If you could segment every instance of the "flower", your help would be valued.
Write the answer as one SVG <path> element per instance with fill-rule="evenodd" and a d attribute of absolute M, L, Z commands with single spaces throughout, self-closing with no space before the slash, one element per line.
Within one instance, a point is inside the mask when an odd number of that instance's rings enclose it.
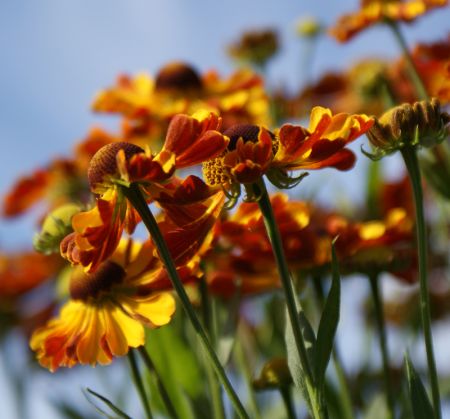
<path fill-rule="evenodd" d="M 297 184 L 304 175 L 292 179 L 287 175 L 287 171 L 300 169 L 305 170 L 326 167 L 333 167 L 343 171 L 352 168 L 355 158 L 354 154 L 344 147 L 349 143 L 367 131 L 373 125 L 373 119 L 363 115 L 350 115 L 342 113 L 335 115 L 328 109 L 316 107 L 312 110 L 309 128 L 288 124 L 284 125 L 273 133 L 261 126 L 245 124 L 239 124 L 231 127 L 223 132 L 230 140 L 226 148 L 220 156 L 203 163 L 203 174 L 207 183 L 211 185 L 222 185 L 227 189 L 231 190 L 230 195 L 232 199 L 240 195 L 240 184 L 250 185 L 256 182 L 265 174 L 274 185 L 281 188 L 288 188 Z M 246 187 L 248 198 L 253 198 L 251 188 Z"/>
<path fill-rule="evenodd" d="M 93 103 L 93 107 L 95 111 L 121 114 L 124 118 L 123 125 L 128 139 L 136 140 L 137 135 L 141 146 L 147 138 L 147 144 L 154 144 L 166 130 L 169 122 L 174 115 L 182 113 L 191 114 L 202 109 L 222 115 L 224 127 L 243 121 L 248 121 L 252 123 L 270 123 L 268 97 L 264 90 L 262 78 L 249 70 L 241 70 L 237 71 L 227 78 L 220 77 L 217 72 L 211 70 L 202 75 L 191 65 L 181 62 L 171 62 L 160 69 L 154 79 L 147 74 L 139 74 L 134 77 L 123 75 L 119 77 L 116 85 L 99 93 Z"/>
<path fill-rule="evenodd" d="M 56 276 L 61 269 L 63 262 L 59 255 L 45 255 L 32 251 L 25 251 L 14 253 L 0 253 L 0 299 L 5 300 L 18 297 Z"/>
<path fill-rule="evenodd" d="M 328 32 L 340 42 L 346 42 L 363 30 L 377 23 L 385 21 L 399 21 L 410 22 L 422 15 L 435 8 L 447 6 L 447 0 L 360 0 L 360 10 L 352 13 L 341 16 L 334 26 Z"/>
<path fill-rule="evenodd" d="M 418 146 L 431 147 L 441 142 L 448 137 L 448 132 L 447 125 L 450 120 L 450 116 L 446 113 L 441 111 L 440 104 L 436 98 L 433 98 L 429 101 L 424 101 L 416 102 L 412 105 L 407 103 L 392 108 L 381 116 L 370 129 L 367 134 L 369 140 L 374 149 L 374 154 L 366 153 L 370 158 L 379 159 L 385 155 L 390 154 L 406 146 Z"/>
<path fill-rule="evenodd" d="M 273 29 L 264 29 L 258 30 L 248 31 L 242 34 L 241 38 L 236 42 L 228 46 L 228 52 L 231 57 L 239 61 L 253 65 L 257 67 L 264 67 L 269 60 L 276 54 L 279 48 L 279 42 L 277 34 Z"/>
<path fill-rule="evenodd" d="M 117 246 L 124 230 L 131 235 L 141 218 L 126 197 L 124 190 L 132 183 L 138 183 L 145 195 L 148 202 L 162 197 L 175 191 L 174 185 L 169 182 L 175 169 L 194 165 L 206 158 L 212 158 L 222 151 L 228 140 L 215 129 L 220 125 L 220 119 L 213 114 L 205 112 L 192 116 L 178 115 L 170 123 L 165 142 L 161 151 L 154 155 L 131 143 L 120 142 L 110 144 L 100 149 L 91 160 L 88 172 L 88 177 L 92 192 L 97 193 L 96 205 L 90 210 L 74 215 L 72 219 L 73 232 L 61 242 L 61 254 L 74 264 L 81 264 L 90 272 L 94 272 L 101 262 L 109 257 Z"/>
<path fill-rule="evenodd" d="M 154 328 L 169 323 L 175 309 L 175 301 L 171 294 L 151 288 L 165 273 L 158 258 L 154 254 L 153 245 L 148 241 L 143 244 L 124 238 L 110 258 L 102 263 L 94 274 L 86 274 L 79 266 L 73 269 L 69 286 L 70 300 L 63 305 L 59 317 L 53 319 L 33 333 L 30 343 L 31 348 L 37 353 L 37 357 L 41 365 L 53 371 L 62 366 L 71 367 L 77 364 L 109 364 L 113 357 L 126 355 L 130 347 L 138 347 L 145 343 L 144 326 Z M 194 271 L 190 271 L 188 275 L 195 275 Z"/>
<path fill-rule="evenodd" d="M 215 227 L 216 241 L 216 251 L 208 254 L 205 261 L 209 267 L 207 278 L 209 288 L 212 292 L 225 298 L 231 297 L 238 292 L 244 296 L 270 291 L 281 286 L 270 241 L 266 232 L 263 218 L 256 203 L 241 203 L 234 214 L 227 219 L 219 221 Z M 278 193 L 271 197 L 271 202 L 282 239 L 284 252 L 292 270 L 308 270 L 328 263 L 331 238 L 317 233 L 313 216 L 317 211 L 310 203 L 299 201 L 289 201 L 286 195 Z"/>

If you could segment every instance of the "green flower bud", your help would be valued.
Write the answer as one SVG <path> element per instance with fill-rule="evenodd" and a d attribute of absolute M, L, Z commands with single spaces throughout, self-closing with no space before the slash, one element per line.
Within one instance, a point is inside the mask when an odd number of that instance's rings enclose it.
<path fill-rule="evenodd" d="M 39 252 L 44 254 L 59 253 L 60 242 L 65 236 L 73 231 L 71 222 L 73 215 L 81 211 L 81 206 L 74 204 L 65 204 L 52 211 L 45 219 L 42 225 L 41 232 L 34 235 L 33 242 L 34 248 Z"/>
<path fill-rule="evenodd" d="M 431 147 L 441 142 L 449 136 L 447 125 L 450 120 L 450 115 L 441 111 L 440 103 L 435 97 L 429 101 L 422 101 L 411 104 L 402 104 L 391 109 L 382 115 L 374 124 L 367 134 L 370 142 L 376 151 L 372 154 L 362 151 L 367 155 L 375 160 L 392 153 L 406 146 L 414 146 Z"/>

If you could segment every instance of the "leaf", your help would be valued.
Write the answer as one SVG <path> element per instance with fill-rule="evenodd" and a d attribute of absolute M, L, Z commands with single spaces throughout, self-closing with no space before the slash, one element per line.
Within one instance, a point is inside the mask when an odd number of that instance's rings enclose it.
<path fill-rule="evenodd" d="M 231 355 L 236 337 L 236 333 L 239 317 L 239 309 L 241 300 L 240 297 L 240 292 L 237 292 L 228 303 L 224 310 L 220 310 L 227 315 L 224 323 L 220 329 L 217 344 L 217 349 L 216 351 L 219 359 L 222 365 L 226 365 L 228 362 Z M 219 307 L 222 309 L 225 307 Z"/>
<path fill-rule="evenodd" d="M 198 365 L 198 361 L 195 357 L 192 349 L 187 343 L 183 335 L 185 325 L 182 316 L 178 316 L 172 320 L 171 324 L 157 329 L 149 330 L 147 336 L 147 342 L 146 347 L 171 400 L 174 407 L 179 417 L 189 419 L 195 419 L 196 416 L 193 409 L 190 398 L 200 398 L 204 390 L 204 381 Z"/>
<path fill-rule="evenodd" d="M 322 388 L 325 380 L 325 374 L 331 355 L 333 348 L 333 344 L 337 329 L 340 313 L 340 278 L 335 250 L 333 241 L 332 246 L 332 283 L 324 308 L 320 321 L 317 336 L 317 340 L 314 353 L 314 361 L 313 363 L 317 388 Z"/>
<path fill-rule="evenodd" d="M 405 363 L 407 378 L 409 395 L 412 406 L 413 417 L 416 419 L 431 418 L 435 417 L 434 412 L 432 406 L 420 377 L 417 373 L 409 357 L 409 353 L 405 353 Z"/>
<path fill-rule="evenodd" d="M 304 377 L 304 373 L 294 335 L 288 311 L 286 309 L 286 318 L 285 339 L 287 354 L 288 364 L 294 383 L 302 392 L 304 398 L 310 405 L 310 401 Z M 314 357 L 315 341 L 315 334 L 299 303 L 296 298 L 296 307 L 298 312 L 302 334 L 305 344 L 308 357 L 311 361 Z"/>
<path fill-rule="evenodd" d="M 111 402 L 110 400 L 96 392 L 86 387 L 86 391 L 90 394 L 97 398 L 107 405 L 118 417 L 124 419 L 133 419 L 125 413 Z M 107 417 L 110 418 L 112 417 L 90 400 L 90 398 L 85 394 L 86 397 L 89 402 L 101 413 Z"/>

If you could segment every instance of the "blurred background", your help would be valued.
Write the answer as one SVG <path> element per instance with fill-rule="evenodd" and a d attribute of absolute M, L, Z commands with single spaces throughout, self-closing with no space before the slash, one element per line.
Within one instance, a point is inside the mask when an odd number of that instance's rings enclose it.
<path fill-rule="evenodd" d="M 326 71 L 344 69 L 356 60 L 365 57 L 396 58 L 401 53 L 390 32 L 379 26 L 366 31 L 347 44 L 339 44 L 328 35 L 318 39 L 315 52 L 305 66 L 305 43 L 296 34 L 295 27 L 299 19 L 311 16 L 326 26 L 335 22 L 340 14 L 358 8 L 357 0 L 327 1 L 308 0 L 282 3 L 275 0 L 229 0 L 225 2 L 171 0 L 164 2 L 149 0 L 95 0 L 91 2 L 44 0 L 38 2 L 2 0 L 0 4 L 0 139 L 2 147 L 0 170 L 0 195 L 4 194 L 17 177 L 45 164 L 54 156 L 69 156 L 73 146 L 94 125 L 114 128 L 118 123 L 118 118 L 92 114 L 90 105 L 96 92 L 112 84 L 120 73 L 134 74 L 143 70 L 154 74 L 164 64 L 173 60 L 184 60 L 202 71 L 215 68 L 223 75 L 229 75 L 235 66 L 226 53 L 226 46 L 239 38 L 242 32 L 250 29 L 273 28 L 278 32 L 281 42 L 280 52 L 267 68 L 267 83 L 269 88 L 283 88 L 295 90 L 319 78 Z M 27 394 L 26 402 L 14 400 L 15 385 L 9 372 L 29 368 L 26 347 L 19 336 L 8 339 L 1 352 L 0 388 L 3 418 L 58 418 L 61 414 L 52 407 L 56 400 L 76 400 L 93 418 L 96 414 L 81 394 L 81 389 L 91 387 L 106 395 L 116 384 L 129 378 L 118 359 L 108 369 L 87 367 L 58 372 L 55 376 L 43 369 L 30 374 L 30 379 L 20 385 Z M 343 289 L 343 313 L 339 333 L 348 337 L 339 342 L 345 365 L 350 370 L 362 360 L 365 342 L 355 331 L 362 327 L 355 296 L 363 295 L 368 285 L 355 278 L 344 285 L 354 289 L 351 295 Z M 408 43 L 427 42 L 445 38 L 450 30 L 450 11 L 448 7 L 430 13 L 411 25 L 401 25 Z M 34 232 L 36 213 L 10 220 L 0 220 L 0 250 L 6 251 L 30 248 Z M 342 191 L 355 200 L 361 200 L 363 186 L 355 176 L 348 178 L 327 171 L 305 181 L 305 187 L 311 191 L 319 184 L 332 184 L 333 194 L 321 193 L 323 199 L 335 202 Z M 450 371 L 448 352 L 442 350 L 449 335 L 438 328 L 436 332 L 437 363 Z M 387 169 L 394 177 L 399 163 L 393 158 L 388 160 Z M 360 159 L 355 170 L 364 170 L 366 160 Z M 130 414 L 136 414 L 137 403 L 130 401 Z M 395 346 L 396 336 L 389 334 L 390 344 Z M 399 363 L 403 354 L 397 353 Z"/>

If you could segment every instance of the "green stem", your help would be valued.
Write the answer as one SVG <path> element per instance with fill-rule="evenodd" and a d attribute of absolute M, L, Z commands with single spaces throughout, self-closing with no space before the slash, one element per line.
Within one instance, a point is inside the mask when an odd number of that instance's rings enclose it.
<path fill-rule="evenodd" d="M 282 397 L 286 410 L 288 419 L 296 419 L 296 416 L 293 402 L 292 397 L 291 390 L 289 386 L 284 386 L 279 388 L 280 393 Z"/>
<path fill-rule="evenodd" d="M 411 55 L 408 48 L 406 41 L 403 36 L 398 25 L 395 21 L 388 20 L 387 23 L 391 29 L 404 55 L 406 61 L 409 74 L 411 80 L 415 88 L 418 95 L 419 99 L 424 100 L 429 99 L 429 96 L 422 80 L 415 65 Z"/>
<path fill-rule="evenodd" d="M 383 372 L 385 385 L 386 399 L 389 412 L 390 418 L 394 419 L 395 406 L 394 397 L 390 375 L 388 350 L 387 345 L 385 322 L 384 318 L 382 302 L 380 297 L 379 282 L 378 284 L 379 279 L 377 274 L 369 274 L 369 279 L 375 311 L 376 321 L 378 332 L 379 342 L 382 358 Z"/>
<path fill-rule="evenodd" d="M 323 399 L 315 385 L 311 367 L 308 360 L 306 348 L 301 329 L 300 321 L 297 309 L 296 297 L 294 291 L 293 284 L 283 249 L 281 237 L 275 218 L 269 196 L 263 179 L 258 183 L 253 185 L 255 195 L 259 197 L 258 204 L 264 219 L 266 230 L 271 242 L 274 255 L 285 295 L 288 314 L 300 360 L 305 376 L 305 381 L 309 398 L 311 410 L 314 418 L 322 418 L 327 417 L 326 407 Z"/>
<path fill-rule="evenodd" d="M 332 353 L 333 364 L 338 380 L 341 399 L 340 397 L 342 412 L 345 419 L 353 419 L 353 405 L 348 382 L 339 353 L 338 349 L 335 344 Z M 325 299 L 321 275 L 316 275 L 312 277 L 313 286 L 318 304 L 321 310 L 323 309 L 325 303 Z"/>
<path fill-rule="evenodd" d="M 432 394 L 433 403 L 435 414 L 437 419 L 441 419 L 440 395 L 432 340 L 431 321 L 429 295 L 427 273 L 427 241 L 423 205 L 423 196 L 420 171 L 415 148 L 406 145 L 401 151 L 410 179 L 412 185 L 415 205 L 416 225 L 416 237 L 418 249 L 419 280 L 420 288 L 420 312 L 426 350 L 429 376 Z"/>
<path fill-rule="evenodd" d="M 212 404 L 212 413 L 214 418 L 221 419 L 225 419 L 225 413 L 223 403 L 221 388 L 210 362 L 206 362 L 206 370 L 209 388 Z M 204 326 L 208 332 L 211 341 L 215 343 L 216 341 L 216 337 L 214 325 L 215 323 L 212 309 L 206 282 L 203 277 L 200 282 L 200 289 L 202 314 L 202 318 Z"/>
<path fill-rule="evenodd" d="M 148 398 L 146 394 L 144 386 L 141 375 L 140 375 L 133 349 L 128 352 L 128 357 L 133 380 L 144 408 L 147 419 L 153 419 L 149 402 Z"/>
<path fill-rule="evenodd" d="M 172 284 L 178 296 L 184 310 L 194 329 L 202 347 L 213 366 L 219 380 L 227 393 L 236 412 L 240 418 L 249 418 L 238 396 L 234 390 L 209 340 L 206 332 L 198 318 L 181 281 L 164 238 L 159 229 L 158 225 L 141 192 L 138 184 L 132 183 L 129 188 L 124 187 L 123 191 L 129 201 L 138 212 L 150 234 L 166 269 Z"/>
<path fill-rule="evenodd" d="M 169 395 L 157 370 L 149 354 L 144 346 L 139 346 L 138 350 L 150 374 L 154 374 L 156 377 L 156 382 L 158 389 L 160 395 L 166 409 L 171 418 L 176 419 L 179 417 L 173 405 Z"/>

